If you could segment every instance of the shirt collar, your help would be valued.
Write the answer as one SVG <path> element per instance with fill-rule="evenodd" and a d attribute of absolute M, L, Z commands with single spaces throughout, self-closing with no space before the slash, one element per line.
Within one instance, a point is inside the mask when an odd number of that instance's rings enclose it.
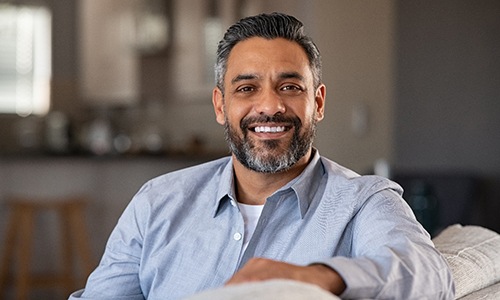
<path fill-rule="evenodd" d="M 302 219 L 307 211 L 321 183 L 322 178 L 325 172 L 322 163 L 321 163 L 319 151 L 313 147 L 313 152 L 311 160 L 301 174 L 278 191 L 281 191 L 290 188 L 294 191 L 298 200 L 298 204 L 300 211 Z"/>
<path fill-rule="evenodd" d="M 301 216 L 303 218 L 308 209 L 317 190 L 321 182 L 321 180 L 325 172 L 320 159 L 320 155 L 317 149 L 313 148 L 313 152 L 311 160 L 302 173 L 284 186 L 275 192 L 275 194 L 290 189 L 294 191 L 298 200 L 298 206 L 300 210 Z M 216 202 L 214 206 L 213 216 L 216 216 L 224 201 L 222 200 L 232 200 L 236 201 L 234 183 L 233 157 L 231 157 L 222 171 L 217 192 Z"/>
<path fill-rule="evenodd" d="M 231 156 L 226 164 L 223 169 L 221 174 L 217 191 L 217 195 L 215 199 L 213 215 L 215 217 L 219 211 L 222 206 L 223 200 L 228 200 L 228 199 L 236 201 L 235 195 L 234 182 L 233 157 Z"/>

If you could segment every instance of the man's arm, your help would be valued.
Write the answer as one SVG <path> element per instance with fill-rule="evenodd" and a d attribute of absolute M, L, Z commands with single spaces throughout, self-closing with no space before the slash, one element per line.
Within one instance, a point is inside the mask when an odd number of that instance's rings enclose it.
<path fill-rule="evenodd" d="M 266 280 L 273 279 L 289 279 L 314 284 L 336 295 L 340 295 L 345 289 L 345 283 L 339 274 L 331 268 L 321 264 L 316 264 L 308 266 L 299 266 L 282 262 L 261 258 L 253 258 L 227 282 L 227 285 Z"/>
<path fill-rule="evenodd" d="M 372 196 L 357 213 L 351 224 L 352 238 L 351 245 L 352 249 L 350 257 L 333 257 L 324 259 L 306 267 L 297 266 L 278 262 L 260 259 L 248 262 L 227 284 L 278 278 L 290 279 L 312 283 L 343 297 L 356 299 L 361 298 L 413 299 L 417 298 L 454 299 L 453 279 L 445 261 L 434 247 L 428 235 L 418 223 L 406 203 L 391 191 L 385 190 Z"/>
<path fill-rule="evenodd" d="M 140 226 L 136 217 L 136 202 L 133 200 L 125 210 L 109 238 L 106 247 L 105 252 L 98 267 L 92 273 L 89 277 L 86 286 L 84 290 L 77 291 L 70 296 L 69 300 L 86 299 L 109 299 L 140 300 L 144 299 L 141 289 L 139 279 L 139 272 L 140 260 L 142 249 L 142 236 Z"/>
<path fill-rule="evenodd" d="M 341 275 L 346 284 L 346 289 L 341 296 L 348 298 L 419 299 L 454 299 L 454 285 L 452 276 L 445 260 L 435 248 L 428 234 L 416 220 L 411 210 L 405 201 L 394 190 L 386 189 L 371 195 L 357 212 L 350 225 L 351 245 L 351 252 L 349 257 L 334 257 L 317 262 L 329 266 Z"/>

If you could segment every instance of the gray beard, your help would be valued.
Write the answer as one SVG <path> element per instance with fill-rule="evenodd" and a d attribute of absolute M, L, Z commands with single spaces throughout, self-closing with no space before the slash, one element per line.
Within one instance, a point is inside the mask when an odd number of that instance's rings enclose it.
<path fill-rule="evenodd" d="M 247 118 L 241 121 L 240 127 L 244 137 L 239 137 L 237 132 L 230 124 L 226 116 L 225 125 L 225 137 L 231 151 L 238 161 L 247 168 L 254 171 L 262 173 L 276 173 L 288 170 L 302 158 L 309 150 L 312 146 L 316 131 L 316 123 L 313 115 L 311 119 L 310 125 L 301 136 L 300 131 L 303 126 L 299 118 L 286 118 L 280 115 L 274 116 L 265 116 L 251 119 Z M 262 146 L 258 147 L 252 140 L 248 138 L 248 124 L 255 122 L 261 123 L 270 122 L 290 123 L 294 128 L 294 132 L 290 144 L 287 148 L 282 148 L 281 143 L 277 140 L 269 140 L 263 141 Z M 281 148 L 278 155 L 272 153 Z"/>

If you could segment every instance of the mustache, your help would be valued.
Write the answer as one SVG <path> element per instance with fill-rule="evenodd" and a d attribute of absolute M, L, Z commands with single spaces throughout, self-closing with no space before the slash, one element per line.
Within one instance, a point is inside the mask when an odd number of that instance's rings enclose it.
<path fill-rule="evenodd" d="M 280 123 L 287 124 L 296 128 L 301 128 L 302 124 L 301 120 L 297 117 L 285 116 L 281 114 L 275 115 L 262 115 L 250 117 L 243 118 L 240 123 L 240 127 L 243 131 L 248 130 L 249 125 L 253 123 Z"/>

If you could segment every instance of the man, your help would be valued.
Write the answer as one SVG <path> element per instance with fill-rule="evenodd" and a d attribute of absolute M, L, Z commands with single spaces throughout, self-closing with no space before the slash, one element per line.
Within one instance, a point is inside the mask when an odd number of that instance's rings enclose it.
<path fill-rule="evenodd" d="M 312 145 L 317 123 L 323 119 L 326 89 L 321 82 L 320 53 L 310 38 L 304 35 L 302 23 L 291 16 L 275 13 L 245 18 L 228 29 L 217 50 L 216 75 L 217 84 L 212 96 L 217 122 L 224 126 L 231 156 L 155 178 L 140 189 L 123 214 L 110 237 L 101 263 L 89 278 L 85 290 L 74 293 L 71 299 L 180 299 L 208 289 L 253 281 L 265 281 L 269 279 L 289 279 L 314 284 L 334 294 L 349 298 L 420 299 L 453 299 L 453 282 L 446 264 L 402 198 L 400 186 L 386 179 L 373 176 L 360 176 L 321 156 Z"/>

